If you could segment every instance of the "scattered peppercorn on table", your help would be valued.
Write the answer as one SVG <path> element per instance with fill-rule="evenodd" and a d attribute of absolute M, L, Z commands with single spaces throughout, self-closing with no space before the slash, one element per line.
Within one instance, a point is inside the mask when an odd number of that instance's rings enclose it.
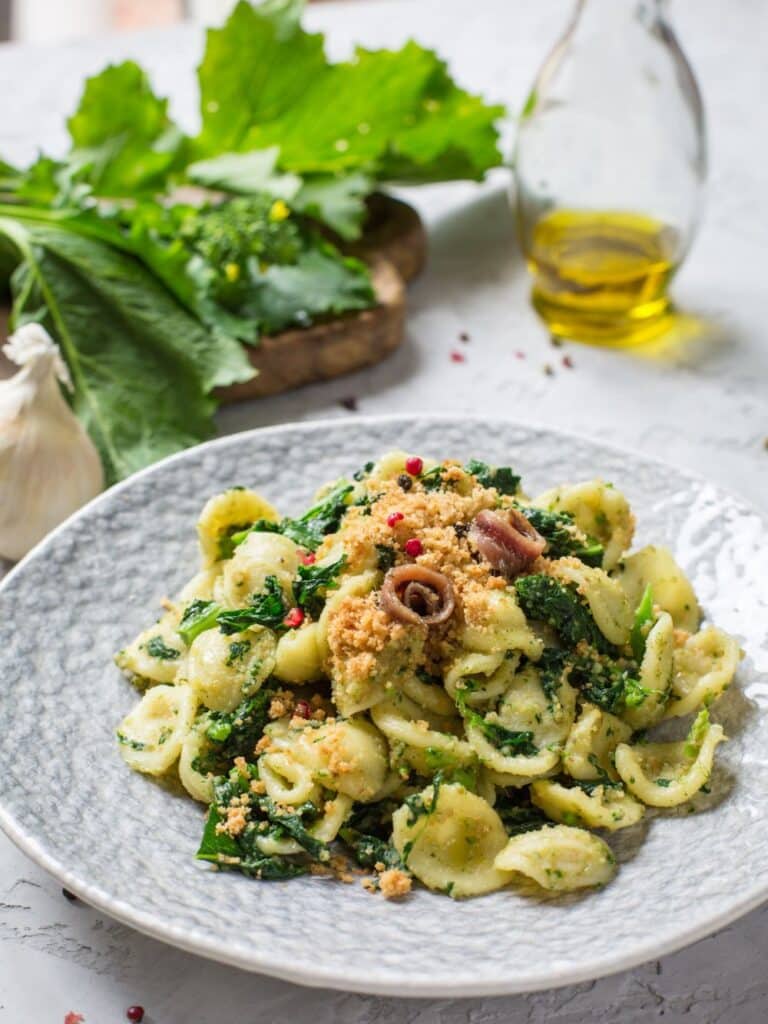
<path fill-rule="evenodd" d="M 478 413 L 543 422 L 643 451 L 703 474 L 766 510 L 768 503 L 766 386 L 768 357 L 764 328 L 763 250 L 766 230 L 762 175 L 768 143 L 754 130 L 751 100 L 768 86 L 760 44 L 768 31 L 768 9 L 749 0 L 734 0 L 725 19 L 722 4 L 701 0 L 673 10 L 705 93 L 713 142 L 712 179 L 708 210 L 700 236 L 673 290 L 682 310 L 674 339 L 653 349 L 624 353 L 549 343 L 528 303 L 529 282 L 515 240 L 504 171 L 482 184 L 435 185 L 404 196 L 417 204 L 431 233 L 428 269 L 411 292 L 407 344 L 375 369 L 297 392 L 228 408 L 218 415 L 224 432 L 299 419 L 422 410 Z M 414 1020 L 458 1022 L 497 1019 L 508 1024 L 646 1023 L 663 1013 L 666 1024 L 751 1024 L 768 1018 L 768 995 L 762 980 L 768 937 L 768 909 L 757 910 L 705 943 L 624 974 L 562 991 L 499 999 L 424 1003 L 311 991 L 203 961 L 142 936 L 63 895 L 61 887 L 0 835 L 0 928 L 5 939 L 0 1003 L 9 1020 L 103 1024 L 124 1019 L 162 1024 L 205 1024 L 220 1020 L 223 1005 L 227 1020 L 324 1024 L 380 1018 L 399 1024 Z M 490 99 L 521 108 L 532 77 L 572 7 L 568 1 L 488 0 L 473 6 L 458 0 L 381 1 L 313 6 L 307 21 L 327 32 L 339 57 L 354 44 L 397 47 L 412 36 L 446 55 L 458 80 Z M 7 97 L 0 129 L 0 154 L 20 164 L 62 145 L 63 116 L 73 107 L 84 77 L 111 61 L 136 58 L 151 71 L 159 93 L 171 95 L 181 114 L 194 110 L 190 71 L 200 52 L 200 31 L 189 28 L 77 44 L 40 54 L 26 47 L 0 47 L 0 95 Z"/>

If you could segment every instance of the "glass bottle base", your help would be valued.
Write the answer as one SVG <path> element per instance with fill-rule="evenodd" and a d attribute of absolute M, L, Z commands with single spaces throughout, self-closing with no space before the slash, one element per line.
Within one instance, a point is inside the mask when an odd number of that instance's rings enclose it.
<path fill-rule="evenodd" d="M 581 309 L 555 301 L 551 297 L 534 287 L 531 294 L 532 305 L 553 336 L 600 346 L 627 347 L 645 342 L 657 337 L 669 328 L 673 319 L 672 301 L 665 295 L 622 312 L 600 313 L 593 310 Z"/>

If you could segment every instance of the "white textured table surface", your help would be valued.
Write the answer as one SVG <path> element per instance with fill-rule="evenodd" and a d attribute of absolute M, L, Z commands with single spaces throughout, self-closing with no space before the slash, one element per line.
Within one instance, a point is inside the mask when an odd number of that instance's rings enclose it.
<path fill-rule="evenodd" d="M 412 193 L 430 227 L 432 252 L 428 270 L 411 291 L 408 339 L 400 353 L 377 369 L 290 395 L 228 409 L 219 416 L 225 432 L 294 419 L 349 415 L 338 399 L 355 396 L 361 412 L 432 411 L 479 412 L 542 421 L 643 451 L 703 473 L 768 510 L 768 346 L 764 247 L 768 230 L 765 183 L 766 146 L 761 105 L 768 89 L 764 42 L 768 35 L 768 5 L 762 0 L 680 0 L 674 13 L 683 42 L 700 78 L 708 109 L 712 151 L 711 189 L 704 227 L 674 290 L 680 303 L 706 326 L 698 338 L 654 354 L 622 354 L 568 346 L 574 368 L 564 367 L 526 303 L 526 274 L 515 245 L 502 172 L 483 188 L 467 185 L 433 187 Z M 331 1024 L 577 1024 L 594 1020 L 602 1024 L 763 1024 L 768 1018 L 768 909 L 764 908 L 692 948 L 619 976 L 563 990 L 506 999 L 419 1002 L 313 991 L 227 969 L 160 945 L 62 896 L 59 885 L 0 838 L 0 1021 L 61 1024 L 67 1011 L 80 1011 L 88 1024 L 119 1022 L 131 1002 L 145 1005 L 148 1024 Z M 344 7 L 324 6 L 311 12 L 311 23 L 327 29 L 340 54 L 355 40 L 376 46 L 400 44 L 409 34 L 440 49 L 465 84 L 518 108 L 543 55 L 572 6 L 563 0 L 390 1 Z M 189 122 L 195 114 L 191 72 L 200 48 L 200 34 L 187 28 L 178 32 L 116 38 L 48 51 L 0 47 L 0 155 L 20 162 L 63 144 L 63 119 L 76 100 L 82 77 L 110 60 L 134 57 L 149 66 L 159 90 L 172 96 L 176 113 Z M 467 362 L 451 362 L 453 349 L 461 349 Z M 457 340 L 463 330 L 472 337 L 465 346 Z"/>

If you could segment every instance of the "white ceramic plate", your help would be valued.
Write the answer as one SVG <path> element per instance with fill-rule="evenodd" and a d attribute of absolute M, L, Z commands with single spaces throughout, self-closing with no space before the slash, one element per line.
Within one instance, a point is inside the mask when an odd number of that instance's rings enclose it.
<path fill-rule="evenodd" d="M 141 931 L 204 956 L 305 984 L 396 995 L 458 996 L 529 991 L 593 978 L 670 952 L 723 926 L 768 897 L 768 757 L 763 715 L 768 698 L 768 528 L 757 513 L 716 488 L 662 464 L 551 431 L 499 422 L 403 417 L 300 424 L 246 433 L 212 442 L 162 462 L 101 496 L 47 539 L 8 576 L 0 591 L 0 713 L 4 731 L 0 756 L 0 824 L 22 849 L 83 899 Z M 739 673 L 740 685 L 716 709 L 732 740 L 720 748 L 709 811 L 654 818 L 643 830 L 620 833 L 616 847 L 621 866 L 616 880 L 600 893 L 541 902 L 504 892 L 460 903 L 420 890 L 403 902 L 388 902 L 352 885 L 310 878 L 268 884 L 210 871 L 194 859 L 203 820 L 200 807 L 125 769 L 114 740 L 115 725 L 137 697 L 112 664 L 112 654 L 149 621 L 160 597 L 174 591 L 193 571 L 197 557 L 193 523 L 206 497 L 234 483 L 254 486 L 286 512 L 301 510 L 320 483 L 349 471 L 394 446 L 436 457 L 480 458 L 518 468 L 530 493 L 555 483 L 602 475 L 627 493 L 639 519 L 638 541 L 670 544 L 691 576 L 708 616 L 741 639 L 747 654 Z"/>

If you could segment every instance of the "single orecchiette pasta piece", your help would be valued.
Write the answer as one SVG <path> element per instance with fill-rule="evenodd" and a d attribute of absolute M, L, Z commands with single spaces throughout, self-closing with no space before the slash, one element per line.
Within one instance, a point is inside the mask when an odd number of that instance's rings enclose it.
<path fill-rule="evenodd" d="M 541 887 L 547 890 L 561 892 L 607 884 L 616 872 L 615 859 L 608 845 L 601 839 L 585 830 L 564 825 L 557 825 L 513 836 L 495 859 L 495 866 L 504 871 L 519 873 L 532 879 Z"/>
<path fill-rule="evenodd" d="M 198 769 L 196 761 L 210 751 L 211 745 L 206 735 L 207 720 L 205 716 L 201 716 L 195 723 L 184 739 L 181 750 L 178 766 L 179 779 L 187 792 L 196 800 L 208 804 L 213 800 L 213 774 L 209 772 L 202 772 Z"/>
<path fill-rule="evenodd" d="M 645 642 L 645 649 L 639 669 L 639 689 L 636 697 L 627 702 L 622 714 L 623 719 L 631 725 L 634 730 L 647 728 L 657 723 L 664 717 L 670 695 L 673 671 L 673 654 L 675 646 L 674 627 L 672 617 L 666 612 L 661 612 L 649 632 Z"/>
<path fill-rule="evenodd" d="M 395 695 L 392 700 L 382 702 L 371 709 L 371 716 L 375 724 L 386 737 L 389 743 L 393 766 L 398 767 L 403 763 L 424 775 L 432 775 L 437 769 L 467 765 L 476 761 L 476 755 L 470 744 L 459 738 L 449 730 L 455 728 L 454 720 L 437 716 L 402 695 Z"/>
<path fill-rule="evenodd" d="M 236 549 L 232 558 L 225 563 L 221 576 L 214 589 L 216 599 L 230 608 L 242 607 L 248 604 L 252 596 L 264 592 L 267 577 L 275 576 L 286 596 L 292 601 L 292 585 L 300 560 L 300 549 L 292 540 L 277 533 L 257 532 L 250 534 Z"/>
<path fill-rule="evenodd" d="M 461 655 L 452 662 L 445 675 L 444 686 L 450 698 L 455 701 L 457 692 L 462 680 L 471 677 L 473 685 L 471 690 L 466 691 L 465 697 L 467 704 L 474 705 L 500 698 L 511 683 L 508 672 L 496 672 L 504 666 L 505 658 L 503 653 L 486 654 L 475 652 L 468 652 Z M 510 662 L 512 673 L 516 669 L 519 659 Z"/>
<path fill-rule="evenodd" d="M 415 675 L 397 681 L 397 685 L 404 695 L 433 714 L 444 717 L 451 717 L 456 715 L 456 708 L 454 702 L 441 684 L 440 679 L 436 682 L 426 682 Z"/>
<path fill-rule="evenodd" d="M 353 805 L 353 799 L 342 794 L 336 794 L 331 798 L 318 797 L 319 804 L 322 808 L 322 814 L 306 829 L 314 838 L 326 843 L 332 842 L 351 812 Z M 268 835 L 256 838 L 256 844 L 262 853 L 268 856 L 297 854 L 302 852 L 302 848 L 296 841 L 289 838 L 278 838 Z"/>
<path fill-rule="evenodd" d="M 185 652 L 184 645 L 176 631 L 180 617 L 179 612 L 175 609 L 165 613 L 156 623 L 138 635 L 134 641 L 116 654 L 115 661 L 119 668 L 138 683 L 174 683 L 185 661 Z"/>
<path fill-rule="evenodd" d="M 616 748 L 615 759 L 616 769 L 627 789 L 643 803 L 656 807 L 674 807 L 692 798 L 710 778 L 716 746 L 726 738 L 720 724 L 710 724 L 706 710 L 699 713 L 685 741 L 634 745 L 621 744 Z"/>
<path fill-rule="evenodd" d="M 312 769 L 295 758 L 289 748 L 263 754 L 258 760 L 259 776 L 264 783 L 267 794 L 275 803 L 296 806 L 308 802 L 316 802 L 320 797 L 320 787 L 316 782 Z"/>
<path fill-rule="evenodd" d="M 159 775 L 165 773 L 179 757 L 184 740 L 193 724 L 197 708 L 197 699 L 192 687 L 185 685 L 172 686 L 158 685 L 149 690 L 118 727 L 117 733 L 122 756 L 130 768 L 149 774 Z"/>
<path fill-rule="evenodd" d="M 209 600 L 213 598 L 215 584 L 221 573 L 221 564 L 217 563 L 209 567 L 201 570 L 191 578 L 179 593 L 176 599 L 177 604 L 181 610 L 194 600 Z"/>
<path fill-rule="evenodd" d="M 654 603 L 670 614 L 676 627 L 692 632 L 698 629 L 701 613 L 694 591 L 688 579 L 667 548 L 658 546 L 647 546 L 623 559 L 616 577 L 623 587 L 633 609 L 639 605 L 647 586 L 651 586 Z"/>
<path fill-rule="evenodd" d="M 197 528 L 204 566 L 208 566 L 221 559 L 231 556 L 231 549 L 227 542 L 233 533 L 247 529 L 256 521 L 262 519 L 274 522 L 279 521 L 279 515 L 269 503 L 254 491 L 244 488 L 232 488 L 209 499 L 202 511 L 198 521 Z"/>
<path fill-rule="evenodd" d="M 274 675 L 280 680 L 295 684 L 315 681 L 322 677 L 322 663 L 319 639 L 320 623 L 305 623 L 301 628 L 288 631 L 278 639 L 275 657 Z"/>
<path fill-rule="evenodd" d="M 622 645 L 628 641 L 633 621 L 633 613 L 626 595 L 620 584 L 603 570 L 587 566 L 575 557 L 565 557 L 552 562 L 551 569 L 552 575 L 561 582 L 575 587 L 580 595 L 587 603 L 596 625 L 605 638 L 615 645 Z"/>
<path fill-rule="evenodd" d="M 195 690 L 201 703 L 212 710 L 230 712 L 245 698 L 256 692 L 271 673 L 275 664 L 275 637 L 271 631 L 262 627 L 254 627 L 241 633 L 225 635 L 218 629 L 205 630 L 196 637 L 189 649 L 186 667 L 186 679 Z"/>
<path fill-rule="evenodd" d="M 572 778 L 584 781 L 595 781 L 607 775 L 611 780 L 618 779 L 613 762 L 613 754 L 618 744 L 628 742 L 632 734 L 632 727 L 615 716 L 594 705 L 585 703 L 579 716 L 568 735 L 563 754 L 563 767 Z"/>
<path fill-rule="evenodd" d="M 537 777 L 547 773 L 558 764 L 562 745 L 565 741 L 575 717 L 576 692 L 566 681 L 560 684 L 556 697 L 550 698 L 542 686 L 539 671 L 533 666 L 528 666 L 515 677 L 497 711 L 484 716 L 484 727 L 471 715 L 466 722 L 467 739 L 482 763 L 496 773 Z M 526 733 L 536 753 L 515 747 L 511 737 Z M 510 742 L 506 742 L 508 733 Z"/>
<path fill-rule="evenodd" d="M 459 640 L 464 649 L 490 654 L 518 651 L 534 660 L 539 657 L 543 648 L 543 642 L 529 627 L 524 613 L 517 602 L 514 592 L 507 589 L 489 591 L 483 595 L 482 605 L 479 599 L 473 603 L 471 619 L 459 631 Z"/>
<path fill-rule="evenodd" d="M 644 806 L 622 789 L 603 785 L 595 786 L 589 794 L 578 786 L 568 787 L 549 780 L 535 780 L 531 786 L 531 801 L 552 819 L 562 824 L 606 829 L 612 831 L 632 826 L 642 818 L 645 812 Z"/>
<path fill-rule="evenodd" d="M 617 564 L 623 552 L 630 547 L 634 533 L 635 520 L 625 496 L 611 485 L 601 480 L 594 480 L 588 482 L 557 487 L 538 496 L 533 502 L 535 506 L 553 511 L 566 512 L 572 515 L 578 527 L 585 533 L 599 540 L 604 547 L 603 568 L 609 571 Z"/>
<path fill-rule="evenodd" d="M 383 736 L 374 726 L 362 719 L 352 719 L 332 722 L 318 726 L 292 727 L 281 736 L 269 726 L 266 733 L 274 738 L 277 748 L 286 751 L 298 762 L 311 770 L 314 781 L 328 789 L 349 795 L 356 801 L 370 802 L 381 788 L 388 774 L 387 746 Z"/>
<path fill-rule="evenodd" d="M 507 835 L 500 817 L 485 800 L 456 783 L 428 787 L 393 813 L 393 843 L 408 869 L 428 888 L 445 892 L 455 897 L 473 896 L 496 890 L 507 884 L 509 877 L 507 872 L 494 866 L 494 858 L 506 845 Z"/>
<path fill-rule="evenodd" d="M 672 696 L 666 710 L 667 717 L 683 716 L 704 706 L 709 706 L 727 690 L 733 680 L 742 652 L 736 640 L 718 628 L 710 626 L 687 638 L 683 646 L 676 648 L 673 653 Z"/>

